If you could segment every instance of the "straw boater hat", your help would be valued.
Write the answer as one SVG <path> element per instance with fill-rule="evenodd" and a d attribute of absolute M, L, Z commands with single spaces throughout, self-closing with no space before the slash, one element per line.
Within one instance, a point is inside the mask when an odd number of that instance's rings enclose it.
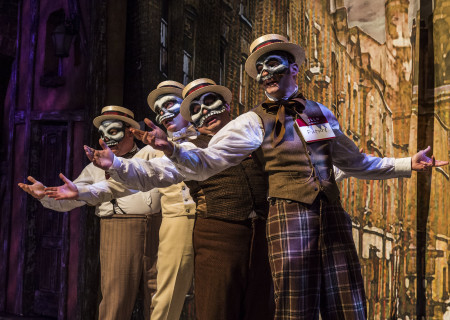
<path fill-rule="evenodd" d="M 232 99 L 232 94 L 230 90 L 224 86 L 218 85 L 212 80 L 207 78 L 201 78 L 191 82 L 184 88 L 182 93 L 183 101 L 181 105 L 180 112 L 185 120 L 192 122 L 190 111 L 190 105 L 191 101 L 203 94 L 209 92 L 213 92 L 219 94 L 224 98 L 226 103 L 230 103 Z"/>
<path fill-rule="evenodd" d="M 300 66 L 304 62 L 305 58 L 305 53 L 303 48 L 296 44 L 289 42 L 288 39 L 283 36 L 276 34 L 268 34 L 263 36 L 262 36 L 253 41 L 250 47 L 250 55 L 247 59 L 245 65 L 245 70 L 252 78 L 256 78 L 258 74 L 256 67 L 256 61 L 264 54 L 271 51 L 284 51 L 288 52 L 294 56 L 296 63 Z"/>
<path fill-rule="evenodd" d="M 181 99 L 182 95 L 182 90 L 184 89 L 184 85 L 180 83 L 175 81 L 168 80 L 160 83 L 158 85 L 156 89 L 150 92 L 147 99 L 148 104 L 151 109 L 155 112 L 155 109 L 154 104 L 158 97 L 164 94 L 174 94 L 180 97 Z"/>
<path fill-rule="evenodd" d="M 99 127 L 103 121 L 108 120 L 116 119 L 128 123 L 132 127 L 138 129 L 140 128 L 139 123 L 134 120 L 134 113 L 130 110 L 126 108 L 118 106 L 107 106 L 102 108 L 101 115 L 94 118 L 93 123 L 95 127 Z"/>

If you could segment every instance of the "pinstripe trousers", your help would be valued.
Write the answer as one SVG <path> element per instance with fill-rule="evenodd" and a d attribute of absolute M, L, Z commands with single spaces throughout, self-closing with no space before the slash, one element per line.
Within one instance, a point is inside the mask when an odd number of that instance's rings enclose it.
<path fill-rule="evenodd" d="M 280 199 L 272 200 L 267 223 L 267 235 L 269 250 L 269 258 L 274 286 L 276 310 L 274 319 L 296 319 L 315 320 L 319 318 L 319 310 L 323 320 L 354 319 L 366 319 L 366 302 L 360 266 L 352 234 L 351 218 L 342 208 L 339 200 L 332 203 L 327 203 L 326 198 L 320 195 L 312 205 L 309 205 Z"/>
<path fill-rule="evenodd" d="M 99 320 L 130 320 L 139 288 L 144 292 L 144 319 L 150 319 L 150 313 L 151 297 L 156 290 L 156 264 L 159 228 L 161 223 L 161 213 L 148 215 L 119 214 L 100 218 L 100 257 L 101 279 L 100 283 L 102 297 L 99 307 Z"/>

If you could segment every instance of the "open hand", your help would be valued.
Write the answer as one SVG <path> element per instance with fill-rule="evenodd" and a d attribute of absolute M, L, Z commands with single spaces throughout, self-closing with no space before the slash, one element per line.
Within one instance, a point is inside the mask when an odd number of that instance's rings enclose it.
<path fill-rule="evenodd" d="M 38 181 L 31 176 L 28 176 L 27 179 L 32 183 L 31 185 L 22 183 L 18 183 L 18 186 L 23 190 L 35 198 L 40 200 L 40 199 L 44 198 L 45 195 L 44 190 L 45 186 L 39 181 Z"/>
<path fill-rule="evenodd" d="M 114 158 L 114 154 L 111 150 L 102 139 L 99 139 L 99 143 L 102 148 L 102 150 L 96 150 L 92 148 L 85 145 L 84 148 L 86 154 L 90 161 L 97 167 L 104 170 L 108 170 L 111 166 L 113 162 Z"/>
<path fill-rule="evenodd" d="M 151 130 L 144 133 L 142 137 L 142 141 L 146 144 L 150 145 L 155 149 L 163 151 L 167 156 L 171 156 L 173 152 L 173 144 L 169 141 L 167 136 L 164 131 L 154 124 L 148 119 L 146 118 L 144 121 Z"/>
<path fill-rule="evenodd" d="M 151 136 L 153 136 L 158 139 L 167 140 L 167 136 L 165 132 L 162 129 L 155 125 L 152 121 L 145 117 L 144 121 L 149 128 L 151 128 L 149 132 Z M 146 131 L 141 130 L 133 128 L 130 128 L 131 131 L 137 139 L 141 140 L 144 144 L 149 144 L 147 140 L 143 138 Z"/>
<path fill-rule="evenodd" d="M 426 149 L 420 151 L 413 156 L 411 162 L 412 160 L 412 170 L 417 171 L 427 171 L 431 169 L 433 167 L 438 167 L 446 165 L 450 162 L 444 161 L 436 160 L 434 156 L 432 155 L 430 159 L 427 155 L 427 154 L 431 149 L 429 145 Z"/>
<path fill-rule="evenodd" d="M 79 196 L 78 190 L 75 184 L 61 173 L 60 172 L 59 176 L 61 180 L 63 180 L 64 184 L 58 187 L 46 187 L 45 190 L 45 194 L 49 197 L 58 200 L 74 200 L 78 199 L 78 194 Z"/>

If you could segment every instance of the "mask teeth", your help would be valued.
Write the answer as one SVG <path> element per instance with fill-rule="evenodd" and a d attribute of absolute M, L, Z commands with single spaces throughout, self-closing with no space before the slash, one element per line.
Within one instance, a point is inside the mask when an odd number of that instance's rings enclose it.
<path fill-rule="evenodd" d="M 259 76 L 257 80 L 259 82 L 257 83 L 262 83 L 267 80 L 271 78 L 273 78 L 274 74 L 272 73 L 267 74 L 266 76 L 262 77 Z"/>
<path fill-rule="evenodd" d="M 224 106 L 222 110 L 215 111 L 211 111 L 211 112 L 200 119 L 198 127 L 202 127 L 204 123 L 205 120 L 211 116 L 218 114 L 220 114 L 224 112 L 225 110 Z"/>
<path fill-rule="evenodd" d="M 166 114 L 160 117 L 159 120 L 157 120 L 159 124 L 162 124 L 163 121 L 169 118 L 175 118 L 173 117 L 177 116 L 172 113 L 168 113 L 170 114 Z"/>
<path fill-rule="evenodd" d="M 114 140 L 111 140 L 107 142 L 106 141 L 106 145 L 109 147 L 114 146 L 118 144 L 118 142 Z"/>

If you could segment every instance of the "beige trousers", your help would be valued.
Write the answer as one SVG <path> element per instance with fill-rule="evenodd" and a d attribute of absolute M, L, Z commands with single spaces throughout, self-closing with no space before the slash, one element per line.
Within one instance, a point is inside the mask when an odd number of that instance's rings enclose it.
<path fill-rule="evenodd" d="M 179 320 L 186 296 L 190 288 L 193 279 L 194 259 L 192 240 L 192 235 L 194 223 L 194 216 L 180 216 L 167 218 L 163 217 L 160 230 L 157 267 L 158 272 L 157 279 L 157 291 L 152 300 L 152 319 L 157 320 Z"/>
<path fill-rule="evenodd" d="M 151 298 L 156 290 L 156 262 L 158 243 L 158 234 L 161 221 L 161 214 L 146 215 L 118 214 L 100 219 L 100 245 L 101 291 L 102 297 L 99 307 L 99 320 L 130 320 L 140 286 L 144 294 L 144 305 L 145 319 L 150 319 L 150 310 Z"/>

